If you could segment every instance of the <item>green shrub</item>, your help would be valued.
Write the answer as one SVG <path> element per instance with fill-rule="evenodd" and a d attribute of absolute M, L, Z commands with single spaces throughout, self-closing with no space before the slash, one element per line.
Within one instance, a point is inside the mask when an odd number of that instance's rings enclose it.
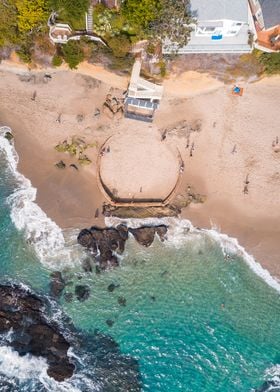
<path fill-rule="evenodd" d="M 54 67 L 58 67 L 62 64 L 63 60 L 60 55 L 55 54 L 52 59 L 52 64 Z"/>
<path fill-rule="evenodd" d="M 72 41 L 68 41 L 68 43 L 62 47 L 63 56 L 65 61 L 69 66 L 70 69 L 76 69 L 79 63 L 83 61 L 84 59 L 84 54 L 80 44 L 78 41 L 70 40 Z"/>
<path fill-rule="evenodd" d="M 109 39 L 108 44 L 112 51 L 115 57 L 122 58 L 126 56 L 129 52 L 131 48 L 131 43 L 129 39 L 126 35 L 123 34 Z"/>
<path fill-rule="evenodd" d="M 259 56 L 259 60 L 260 62 L 264 67 L 265 72 L 268 74 L 275 74 L 280 73 L 280 53 L 278 52 L 274 52 L 276 53 L 263 53 Z"/>

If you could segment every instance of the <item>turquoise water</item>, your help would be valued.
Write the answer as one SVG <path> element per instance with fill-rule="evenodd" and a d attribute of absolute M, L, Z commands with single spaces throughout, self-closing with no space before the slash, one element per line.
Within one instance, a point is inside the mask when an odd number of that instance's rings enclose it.
<path fill-rule="evenodd" d="M 178 241 L 169 240 L 164 244 L 156 240 L 151 248 L 144 249 L 132 239 L 128 241 L 121 268 L 98 275 L 83 272 L 79 263 L 74 267 L 64 268 L 63 272 L 67 283 L 66 292 L 74 294 L 75 284 L 88 284 L 91 290 L 90 298 L 82 303 L 75 299 L 69 303 L 62 297 L 60 304 L 65 313 L 71 317 L 76 327 L 88 336 L 96 329 L 111 336 L 119 343 L 122 353 L 129 354 L 138 360 L 143 382 L 143 391 L 158 392 L 172 392 L 221 391 L 230 392 L 251 391 L 264 383 L 266 370 L 280 363 L 280 298 L 278 292 L 270 287 L 251 270 L 242 258 L 235 256 L 225 257 L 219 245 L 208 234 L 187 234 Z M 17 231 L 10 217 L 10 207 L 7 203 L 7 198 L 18 185 L 7 166 L 3 153 L 0 160 L 0 282 L 13 281 L 22 282 L 40 293 L 48 294 L 50 270 L 39 261 L 32 245 L 27 243 L 23 232 Z M 107 291 L 110 283 L 120 285 L 112 292 Z M 126 307 L 119 304 L 119 297 L 126 298 Z M 37 391 L 30 380 L 29 392 Z M 81 387 L 80 392 L 90 391 Z M 114 323 L 108 327 L 107 320 Z M 52 386 L 52 391 L 59 390 Z"/>

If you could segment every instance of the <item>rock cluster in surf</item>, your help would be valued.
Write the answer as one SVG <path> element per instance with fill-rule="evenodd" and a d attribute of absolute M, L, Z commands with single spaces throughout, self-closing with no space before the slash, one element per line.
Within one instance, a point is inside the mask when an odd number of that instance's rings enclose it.
<path fill-rule="evenodd" d="M 140 392 L 142 384 L 141 377 L 137 360 L 127 355 L 122 354 L 116 341 L 109 336 L 101 334 L 97 329 L 92 332 L 81 332 L 76 330 L 68 317 L 59 311 L 59 317 L 54 321 L 52 315 L 56 305 L 43 297 L 39 297 L 28 289 L 18 285 L 0 285 L 0 345 L 11 347 L 23 357 L 27 354 L 45 358 L 48 365 L 47 373 L 57 381 L 62 381 L 71 377 L 64 386 L 67 390 L 78 390 L 82 391 L 97 390 L 101 392 L 114 391 Z M 0 378 L 0 390 L 21 391 L 26 389 L 25 381 L 17 379 L 17 375 L 11 378 L 11 385 L 8 377 L 4 372 Z M 44 389 L 40 377 L 36 374 L 26 374 L 28 379 L 32 380 L 32 386 L 27 390 L 38 391 Z M 73 349 L 75 354 L 70 361 L 67 355 L 69 348 Z M 115 321 L 107 319 L 108 325 Z M 28 356 L 25 361 L 30 361 Z"/>
<path fill-rule="evenodd" d="M 0 288 L 0 332 L 1 334 L 10 332 L 10 345 L 21 355 L 25 355 L 29 353 L 35 356 L 45 358 L 49 366 L 47 371 L 48 375 L 58 381 L 62 381 L 72 376 L 75 369 L 74 364 L 68 359 L 67 352 L 70 345 L 61 333 L 56 325 L 47 321 L 43 314 L 44 304 L 40 298 L 30 293 L 18 286 L 6 286 L 2 285 Z"/>
<path fill-rule="evenodd" d="M 127 241 L 129 233 L 133 235 L 136 241 L 147 248 L 153 243 L 156 233 L 161 241 L 165 241 L 168 228 L 164 225 L 152 226 L 144 226 L 137 228 L 128 228 L 125 224 L 121 224 L 114 228 L 113 227 L 107 228 L 101 228 L 93 226 L 89 229 L 83 229 L 78 236 L 78 243 L 87 249 L 94 259 L 99 269 L 104 270 L 111 267 L 115 267 L 119 265 L 117 254 L 123 254 L 125 247 L 125 242 Z"/>

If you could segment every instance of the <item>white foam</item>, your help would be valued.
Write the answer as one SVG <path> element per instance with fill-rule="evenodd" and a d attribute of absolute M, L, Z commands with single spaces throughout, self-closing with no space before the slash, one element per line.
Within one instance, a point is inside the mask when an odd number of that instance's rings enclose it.
<path fill-rule="evenodd" d="M 62 231 L 45 213 L 35 202 L 37 190 L 32 186 L 31 181 L 17 171 L 19 158 L 13 144 L 8 141 L 4 136 L 7 132 L 12 132 L 9 127 L 0 127 L 0 150 L 4 151 L 6 156 L 9 167 L 16 179 L 19 187 L 9 196 L 7 201 L 11 207 L 11 219 L 18 230 L 24 231 L 27 242 L 32 244 L 36 253 L 40 260 L 48 267 L 59 268 L 74 262 L 75 258 L 73 254 L 74 248 L 67 245 Z"/>
<path fill-rule="evenodd" d="M 12 378 L 14 377 L 21 381 L 23 381 L 32 378 L 38 378 L 41 374 L 46 373 L 48 366 L 46 360 L 42 358 L 37 358 L 28 354 L 25 356 L 21 356 L 11 348 L 3 345 L 0 349 L 0 372 L 6 376 Z"/>
<path fill-rule="evenodd" d="M 214 229 L 201 229 L 195 228 L 189 220 L 176 218 L 156 218 L 134 219 L 122 219 L 113 217 L 109 217 L 104 219 L 107 225 L 116 226 L 121 223 L 125 223 L 129 227 L 136 228 L 145 225 L 165 225 L 169 227 L 168 232 L 168 240 L 166 244 L 172 244 L 177 247 L 193 239 L 200 239 L 204 234 L 219 244 L 225 256 L 231 254 L 239 256 L 246 262 L 253 272 L 265 281 L 268 285 L 276 290 L 280 293 L 280 283 L 270 275 L 269 271 L 265 269 L 255 260 L 253 256 L 247 253 L 244 247 L 239 244 L 237 239 L 221 233 Z"/>
<path fill-rule="evenodd" d="M 278 364 L 266 369 L 265 374 L 265 380 L 274 382 L 272 383 L 274 384 L 269 385 L 265 392 L 267 392 L 277 390 L 275 391 L 279 391 L 280 383 L 280 365 Z"/>
<path fill-rule="evenodd" d="M 80 392 L 84 389 L 75 386 L 76 381 L 80 382 L 79 378 L 84 378 L 74 376 L 69 380 L 62 382 L 57 382 L 47 374 L 48 365 L 46 360 L 41 357 L 36 357 L 29 354 L 21 356 L 10 347 L 4 346 L 0 346 L 0 372 L 6 377 L 17 380 L 21 384 L 28 381 L 39 382 L 50 392 Z M 90 381 L 92 387 L 91 391 L 98 391 L 99 387 L 86 377 L 84 377 L 85 384 L 88 385 Z"/>

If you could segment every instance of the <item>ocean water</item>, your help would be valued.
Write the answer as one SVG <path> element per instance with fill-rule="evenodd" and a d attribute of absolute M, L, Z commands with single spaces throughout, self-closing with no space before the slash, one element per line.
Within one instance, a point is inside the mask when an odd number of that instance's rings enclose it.
<path fill-rule="evenodd" d="M 161 243 L 157 238 L 150 248 L 143 248 L 131 238 L 127 242 L 126 249 L 121 261 L 121 267 L 101 274 L 82 272 L 81 261 L 85 254 L 75 242 L 76 232 L 63 233 L 35 204 L 36 191 L 27 180 L 16 171 L 17 157 L 13 148 L 0 134 L 0 282 L 17 282 L 27 286 L 40 295 L 49 298 L 49 283 L 51 270 L 61 270 L 67 282 L 65 291 L 72 300 L 68 303 L 63 296 L 58 304 L 51 300 L 52 314 L 66 334 L 71 335 L 66 316 L 70 318 L 84 343 L 74 347 L 71 353 L 77 364 L 77 373 L 69 380 L 59 384 L 49 378 L 46 373 L 47 365 L 44 360 L 30 356 L 20 357 L 0 339 L 0 392 L 72 391 L 130 391 L 129 387 L 120 387 L 116 384 L 106 385 L 95 365 L 91 342 L 96 331 L 112 337 L 119 345 L 121 353 L 132 357 L 138 361 L 143 391 L 156 392 L 195 392 L 200 391 L 211 392 L 280 391 L 280 286 L 233 240 L 214 231 L 199 231 L 192 227 L 190 222 L 171 219 L 157 221 L 145 220 L 146 224 L 162 222 L 169 225 L 168 241 Z M 90 298 L 80 303 L 75 297 L 75 284 L 82 284 L 90 286 Z M 108 368 L 117 381 L 118 375 L 118 362 Z M 118 224 L 118 219 L 107 219 L 107 225 Z M 141 225 L 141 221 L 134 220 L 127 223 L 134 226 Z M 116 287 L 111 293 L 107 287 L 114 282 Z M 104 380 L 108 374 L 104 369 Z"/>

